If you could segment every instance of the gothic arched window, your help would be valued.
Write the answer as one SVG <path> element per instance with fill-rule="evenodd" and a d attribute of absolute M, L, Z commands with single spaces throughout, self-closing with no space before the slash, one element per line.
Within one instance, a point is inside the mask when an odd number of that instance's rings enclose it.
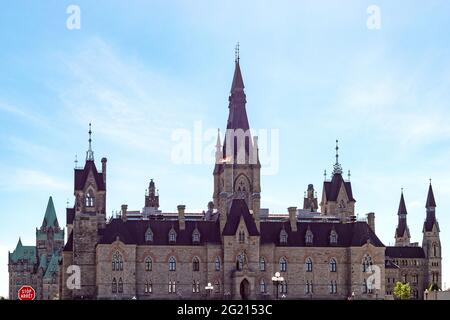
<path fill-rule="evenodd" d="M 199 233 L 198 229 L 195 229 L 192 234 L 192 241 L 195 245 L 196 244 L 200 243 L 200 231 Z"/>
<path fill-rule="evenodd" d="M 239 243 L 245 243 L 245 232 L 246 231 L 243 230 L 239 231 Z"/>
<path fill-rule="evenodd" d="M 118 293 L 123 293 L 123 283 L 122 278 L 119 278 L 118 285 Z"/>
<path fill-rule="evenodd" d="M 337 263 L 335 259 L 333 257 L 330 261 L 330 266 L 329 264 L 330 270 L 330 272 L 336 272 L 337 270 Z"/>
<path fill-rule="evenodd" d="M 288 235 L 285 229 L 282 229 L 280 233 L 280 244 L 287 244 L 288 236 Z"/>
<path fill-rule="evenodd" d="M 85 203 L 86 207 L 94 207 L 95 202 L 95 198 L 92 191 L 90 189 L 86 195 L 85 199 Z"/>
<path fill-rule="evenodd" d="M 112 271 L 122 271 L 123 269 L 123 262 L 122 255 L 118 252 L 117 252 L 113 254 L 112 261 Z"/>
<path fill-rule="evenodd" d="M 215 271 L 220 271 L 221 267 L 221 261 L 219 257 L 216 257 L 215 262 Z"/>
<path fill-rule="evenodd" d="M 262 257 L 260 257 L 259 265 L 260 267 L 260 271 L 266 271 L 266 266 L 265 259 Z"/>
<path fill-rule="evenodd" d="M 200 267 L 200 263 L 198 258 L 196 256 L 193 260 L 193 271 L 199 271 Z"/>
<path fill-rule="evenodd" d="M 313 270 L 313 263 L 311 258 L 307 258 L 306 263 L 306 272 L 312 272 Z"/>
<path fill-rule="evenodd" d="M 313 235 L 312 231 L 308 229 L 305 236 L 305 243 L 308 245 L 312 245 L 313 243 Z"/>
<path fill-rule="evenodd" d="M 363 272 L 370 272 L 372 269 L 373 261 L 372 263 L 372 258 L 368 255 L 367 254 L 364 258 L 363 263 Z"/>
<path fill-rule="evenodd" d="M 145 270 L 148 271 L 152 271 L 152 259 L 149 257 L 148 256 L 145 260 Z"/>
<path fill-rule="evenodd" d="M 117 293 L 117 283 L 116 278 L 113 278 L 112 283 L 112 293 Z"/>
<path fill-rule="evenodd" d="M 338 243 L 337 242 L 338 236 L 336 231 L 334 230 L 332 230 L 330 234 L 330 244 L 334 245 Z"/>
<path fill-rule="evenodd" d="M 267 289 L 266 291 L 266 284 L 263 278 L 262 280 L 261 278 L 260 283 L 260 293 L 262 294 L 266 293 Z"/>
<path fill-rule="evenodd" d="M 148 242 L 153 242 L 153 233 L 150 227 L 148 227 L 145 234 L 145 241 Z"/>
<path fill-rule="evenodd" d="M 286 258 L 282 257 L 279 262 L 279 266 L 280 272 L 286 272 L 287 270 L 287 262 Z"/>
<path fill-rule="evenodd" d="M 176 271 L 176 261 L 174 257 L 170 257 L 169 260 L 169 271 Z"/>
<path fill-rule="evenodd" d="M 172 228 L 169 232 L 169 242 L 171 243 L 175 243 L 176 241 L 177 235 L 176 231 Z"/>

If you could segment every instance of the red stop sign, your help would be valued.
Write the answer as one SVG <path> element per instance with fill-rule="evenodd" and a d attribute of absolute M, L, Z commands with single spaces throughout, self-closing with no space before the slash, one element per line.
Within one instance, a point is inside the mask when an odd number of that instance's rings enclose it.
<path fill-rule="evenodd" d="M 33 287 L 29 286 L 22 286 L 18 291 L 18 296 L 19 300 L 34 300 L 35 298 L 35 291 Z"/>

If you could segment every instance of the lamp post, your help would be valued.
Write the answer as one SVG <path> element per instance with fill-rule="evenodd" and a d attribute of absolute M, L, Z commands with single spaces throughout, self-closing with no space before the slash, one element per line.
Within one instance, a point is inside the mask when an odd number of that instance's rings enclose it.
<path fill-rule="evenodd" d="M 205 289 L 208 293 L 208 298 L 210 298 L 211 297 L 211 293 L 213 289 L 214 288 L 210 282 L 209 281 L 206 287 L 205 285 Z"/>
<path fill-rule="evenodd" d="M 428 292 L 429 294 L 428 289 L 425 289 L 425 293 L 424 291 L 425 296 L 425 300 L 428 300 Z"/>
<path fill-rule="evenodd" d="M 276 272 L 274 276 L 273 275 L 272 280 L 276 289 L 276 300 L 278 300 L 279 286 L 280 283 L 284 281 L 284 279 L 280 274 L 280 272 Z"/>

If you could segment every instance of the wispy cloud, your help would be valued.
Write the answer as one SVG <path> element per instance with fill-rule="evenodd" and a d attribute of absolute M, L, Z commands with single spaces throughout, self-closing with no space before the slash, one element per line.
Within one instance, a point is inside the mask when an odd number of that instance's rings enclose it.
<path fill-rule="evenodd" d="M 0 175 L 0 190 L 5 191 L 21 191 L 34 190 L 37 188 L 41 188 L 43 190 L 66 191 L 70 191 L 70 185 L 56 178 L 51 176 L 44 172 L 31 169 L 20 168 L 18 169 L 13 169 L 12 171 L 4 170 Z"/>
<path fill-rule="evenodd" d="M 43 126 L 47 126 L 47 123 L 45 119 L 41 116 L 35 113 L 28 109 L 20 107 L 19 106 L 4 102 L 5 101 L 0 101 L 0 113 L 8 113 L 8 114 L 36 125 Z"/>

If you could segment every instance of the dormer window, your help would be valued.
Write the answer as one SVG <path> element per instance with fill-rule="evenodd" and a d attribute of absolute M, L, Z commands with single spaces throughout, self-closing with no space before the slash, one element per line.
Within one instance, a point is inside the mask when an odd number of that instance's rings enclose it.
<path fill-rule="evenodd" d="M 199 244 L 200 242 L 200 233 L 196 228 L 193 232 L 192 237 L 192 242 L 195 244 Z"/>
<path fill-rule="evenodd" d="M 332 245 L 336 245 L 337 243 L 338 236 L 336 231 L 334 230 L 332 230 L 330 234 L 330 244 Z"/>
<path fill-rule="evenodd" d="M 153 233 L 150 227 L 148 227 L 147 231 L 146 229 L 145 237 L 145 241 L 148 242 L 153 242 Z"/>
<path fill-rule="evenodd" d="M 308 245 L 312 245 L 313 243 L 313 233 L 308 229 L 305 236 L 305 243 Z"/>
<path fill-rule="evenodd" d="M 287 230 L 282 229 L 280 233 L 280 244 L 287 244 L 288 236 L 287 232 L 285 231 Z"/>
<path fill-rule="evenodd" d="M 93 191 L 89 191 L 86 196 L 85 199 L 85 203 L 86 207 L 94 207 L 95 202 L 95 198 L 92 192 Z"/>
<path fill-rule="evenodd" d="M 175 243 L 176 241 L 177 235 L 176 231 L 172 228 L 169 232 L 169 242 L 171 243 Z"/>

